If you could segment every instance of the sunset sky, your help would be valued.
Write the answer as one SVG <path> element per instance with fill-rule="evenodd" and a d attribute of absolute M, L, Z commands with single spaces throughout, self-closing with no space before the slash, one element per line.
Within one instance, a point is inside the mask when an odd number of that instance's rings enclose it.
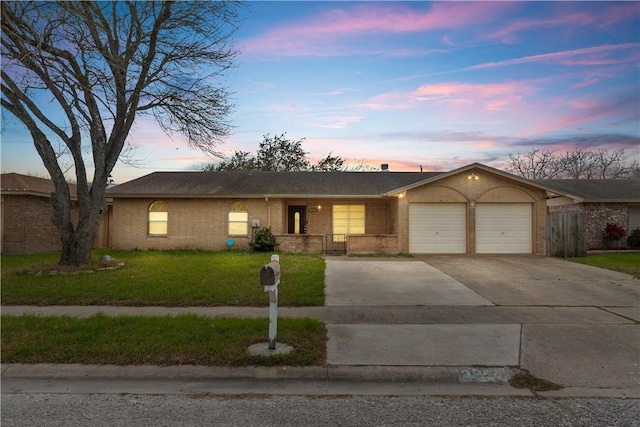
<path fill-rule="evenodd" d="M 264 135 L 286 133 L 290 139 L 302 139 L 312 161 L 332 153 L 353 163 L 362 161 L 374 167 L 386 162 L 392 171 L 444 171 L 475 162 L 502 168 L 509 154 L 522 153 L 538 147 L 562 152 L 579 147 L 591 149 L 624 149 L 630 159 L 640 159 L 640 2 L 331 2 L 249 2 L 241 10 L 243 20 L 234 40 L 241 53 L 223 83 L 234 93 L 235 112 L 231 115 L 232 133 L 218 150 L 229 156 L 237 150 L 255 152 Z M 193 170 L 198 165 L 216 161 L 190 149 L 179 137 L 168 138 L 150 119 L 138 121 L 129 142 L 136 148 L 137 169 L 118 163 L 112 176 L 119 183 L 156 171 Z M 11 119 L 2 126 L 2 171 L 47 175 L 25 130 Z"/>

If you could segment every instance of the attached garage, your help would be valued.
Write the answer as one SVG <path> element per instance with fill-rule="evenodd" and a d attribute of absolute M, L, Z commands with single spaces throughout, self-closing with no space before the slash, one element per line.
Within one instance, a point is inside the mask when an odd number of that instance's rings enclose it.
<path fill-rule="evenodd" d="M 409 253 L 465 253 L 467 240 L 466 231 L 466 204 L 462 203 L 409 203 Z"/>
<path fill-rule="evenodd" d="M 485 254 L 531 254 L 533 247 L 532 228 L 533 224 L 532 217 L 532 203 L 477 203 L 476 208 L 476 253 Z"/>

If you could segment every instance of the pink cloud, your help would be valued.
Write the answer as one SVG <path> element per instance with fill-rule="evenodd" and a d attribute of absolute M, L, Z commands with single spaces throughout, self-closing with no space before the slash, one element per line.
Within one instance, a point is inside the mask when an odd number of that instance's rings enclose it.
<path fill-rule="evenodd" d="M 563 26 L 579 27 L 592 24 L 598 17 L 584 12 L 576 12 L 548 18 L 538 19 L 524 19 L 515 21 L 510 23 L 504 27 L 488 35 L 488 38 L 495 39 L 501 39 L 507 43 L 513 43 L 516 37 L 515 34 L 533 28 L 549 28 Z"/>
<path fill-rule="evenodd" d="M 640 119 L 637 107 L 637 101 L 632 95 L 626 96 L 623 90 L 618 93 L 613 93 L 590 95 L 574 99 L 557 98 L 548 102 L 545 109 L 540 109 L 541 113 L 535 121 L 535 126 L 526 134 L 531 135 L 540 135 L 568 129 L 575 131 L 587 129 L 590 125 L 614 118 L 620 120 L 618 124 L 633 123 Z"/>
<path fill-rule="evenodd" d="M 571 3 L 559 3 L 558 9 L 555 15 L 547 18 L 527 18 L 514 21 L 488 35 L 489 38 L 501 39 L 507 43 L 513 43 L 517 38 L 517 34 L 530 29 L 550 28 L 572 29 L 584 27 L 591 25 L 598 27 L 609 27 L 617 24 L 621 22 L 636 19 L 640 13 L 640 8 L 636 2 L 628 2 L 624 3 L 617 3 L 598 8 L 598 10 L 585 10 L 576 11 L 574 7 Z"/>
<path fill-rule="evenodd" d="M 440 29 L 465 28 L 471 24 L 498 19 L 501 11 L 514 6 L 506 2 L 451 2 L 449 3 L 434 3 L 430 10 L 420 10 L 397 4 L 391 6 L 379 3 L 361 4 L 349 8 L 331 9 L 312 19 L 280 27 L 245 41 L 242 49 L 244 53 L 256 53 L 281 56 L 336 56 L 353 54 L 353 50 L 345 47 L 345 38 L 374 32 L 395 33 L 406 33 L 430 31 Z M 388 52 L 395 55 L 410 55 L 416 53 L 408 48 Z M 431 50 L 419 50 L 423 55 Z"/>
<path fill-rule="evenodd" d="M 536 91 L 529 83 L 518 82 L 492 83 L 481 84 L 473 83 L 449 82 L 430 85 L 424 85 L 409 93 L 391 92 L 385 93 L 372 98 L 361 106 L 376 110 L 413 108 L 417 103 L 442 103 L 459 108 L 480 108 L 486 111 L 495 111 L 504 110 L 516 104 L 522 103 L 524 98 Z"/>

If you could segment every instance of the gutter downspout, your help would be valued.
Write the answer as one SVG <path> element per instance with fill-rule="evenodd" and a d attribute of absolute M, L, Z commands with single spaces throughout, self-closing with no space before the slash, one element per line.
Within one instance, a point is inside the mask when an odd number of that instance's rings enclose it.
<path fill-rule="evenodd" d="M 264 198 L 267 205 L 267 226 L 270 227 L 271 227 L 271 206 L 269 200 L 269 199 L 266 195 Z"/>

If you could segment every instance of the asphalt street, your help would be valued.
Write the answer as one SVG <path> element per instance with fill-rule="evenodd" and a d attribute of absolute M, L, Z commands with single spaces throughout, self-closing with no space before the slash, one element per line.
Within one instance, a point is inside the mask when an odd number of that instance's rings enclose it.
<path fill-rule="evenodd" d="M 640 409 L 636 400 L 611 399 L 553 399 L 490 397 L 359 396 L 326 396 L 322 397 L 294 396 L 214 396 L 203 394 L 181 395 L 94 394 L 11 394 L 2 396 L 2 425 L 8 427 L 46 426 L 55 427 L 82 427 L 91 426 L 128 427 L 134 425 L 141 427 L 180 426 L 240 426 L 244 427 L 301 426 L 478 426 L 613 426 L 630 427 L 639 425 Z"/>

